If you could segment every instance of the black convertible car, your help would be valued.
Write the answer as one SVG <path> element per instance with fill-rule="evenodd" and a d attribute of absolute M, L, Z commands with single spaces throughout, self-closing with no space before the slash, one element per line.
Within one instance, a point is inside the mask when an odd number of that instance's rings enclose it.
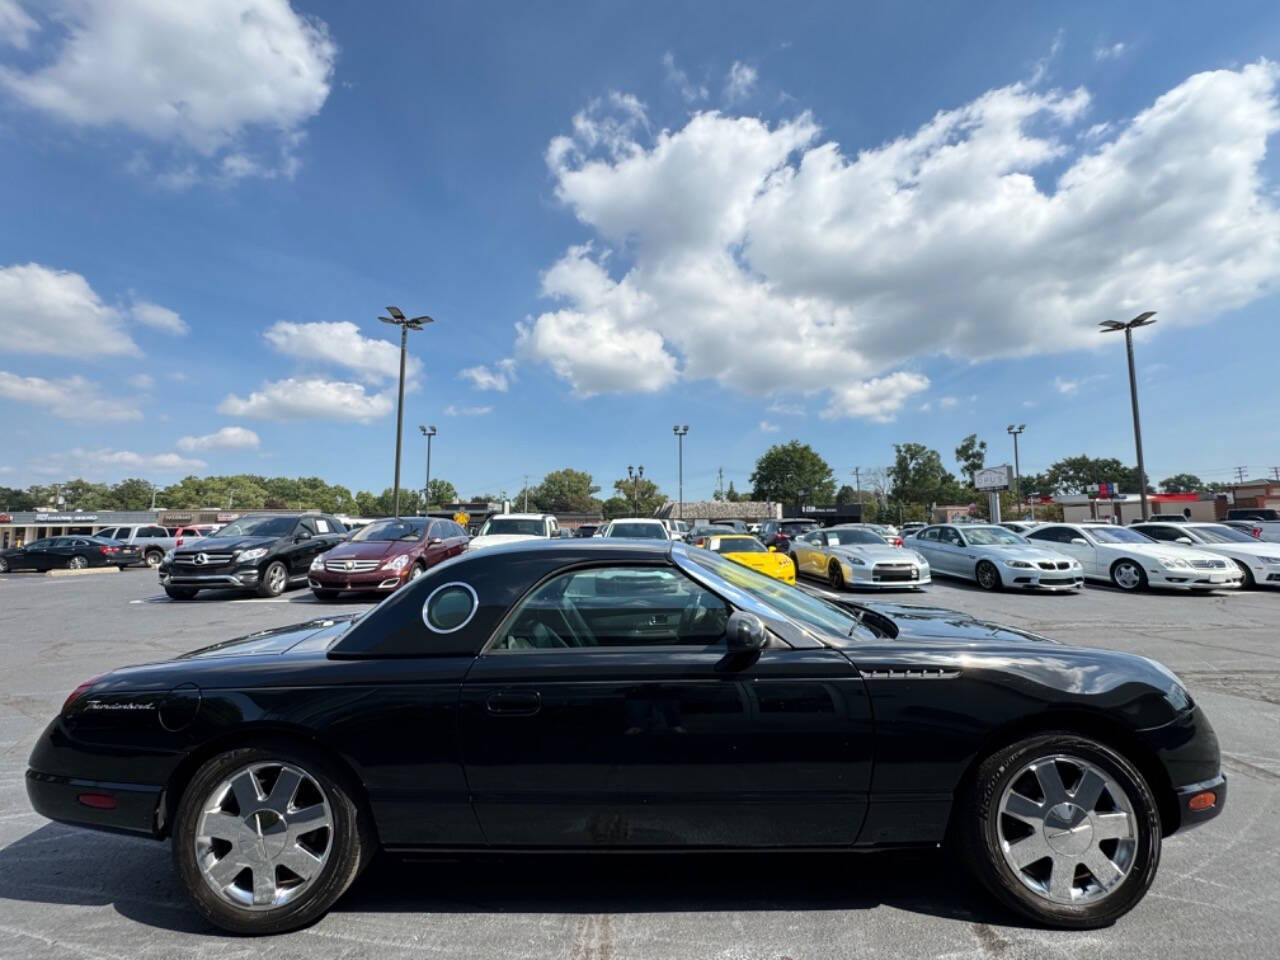
<path fill-rule="evenodd" d="M 318 917 L 345 891 L 379 847 L 388 851 L 846 849 L 956 843 L 984 884 L 1007 905 L 1044 924 L 1082 928 L 1107 924 L 1138 903 L 1154 879 L 1163 837 L 1217 815 L 1227 797 L 1217 741 L 1208 721 L 1172 672 L 1143 657 L 1069 646 L 944 610 L 876 603 L 833 604 L 682 543 L 574 540 L 515 543 L 445 561 L 362 616 L 318 620 L 223 643 L 165 662 L 121 669 L 78 686 L 33 750 L 26 784 L 35 809 L 53 820 L 171 840 L 178 875 L 197 907 L 216 925 L 246 934 L 289 930 Z"/>

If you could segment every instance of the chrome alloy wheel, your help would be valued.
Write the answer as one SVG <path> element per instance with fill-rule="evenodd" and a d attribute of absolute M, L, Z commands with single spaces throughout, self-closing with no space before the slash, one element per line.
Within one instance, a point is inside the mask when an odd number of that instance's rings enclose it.
<path fill-rule="evenodd" d="M 1121 885 L 1133 867 L 1138 838 L 1137 822 L 1130 798 L 1118 782 L 1096 765 L 1078 757 L 1059 754 L 1029 762 L 1010 780 L 999 802 L 998 838 L 1005 861 L 1024 886 L 1042 898 L 1058 904 L 1080 905 L 1095 903 L 1107 897 Z"/>
<path fill-rule="evenodd" d="M 327 798 L 314 778 L 292 764 L 266 762 L 252 764 L 230 775 L 213 789 L 201 810 L 195 836 L 196 862 L 205 881 L 221 898 L 243 909 L 260 910 L 275 908 L 294 900 L 316 880 L 328 860 L 333 841 L 333 817 Z"/>
<path fill-rule="evenodd" d="M 85 557 L 78 555 L 74 555 L 68 560 L 67 567 L 70 569 L 85 569 L 89 563 Z"/>
<path fill-rule="evenodd" d="M 1142 584 L 1142 573 L 1131 561 L 1124 561 L 1116 567 L 1114 575 L 1117 585 L 1126 590 L 1136 590 Z"/>
<path fill-rule="evenodd" d="M 267 585 L 273 594 L 277 594 L 282 593 L 285 587 L 287 578 L 287 574 L 283 564 L 277 563 L 270 566 L 267 572 Z"/>

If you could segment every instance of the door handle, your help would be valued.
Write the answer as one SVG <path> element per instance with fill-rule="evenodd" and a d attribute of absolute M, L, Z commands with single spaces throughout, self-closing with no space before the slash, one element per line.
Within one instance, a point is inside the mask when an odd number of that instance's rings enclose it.
<path fill-rule="evenodd" d="M 541 705 L 540 694 L 536 691 L 524 693 L 493 693 L 486 699 L 486 708 L 489 714 L 504 716 L 533 716 L 539 712 Z"/>

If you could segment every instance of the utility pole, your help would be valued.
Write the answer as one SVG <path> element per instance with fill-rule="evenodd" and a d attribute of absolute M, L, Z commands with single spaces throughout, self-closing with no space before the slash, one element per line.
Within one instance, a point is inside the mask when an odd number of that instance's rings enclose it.
<path fill-rule="evenodd" d="M 1016 426 L 1009 424 L 1006 431 L 1013 437 L 1015 457 L 1015 467 L 1014 488 L 1016 508 L 1020 515 L 1022 503 L 1020 492 L 1020 469 L 1018 443 L 1019 436 L 1025 431 L 1026 425 L 1020 424 Z"/>
<path fill-rule="evenodd" d="M 378 317 L 380 321 L 399 326 L 401 330 L 399 378 L 399 393 L 398 398 L 394 482 L 393 491 L 393 515 L 398 518 L 400 511 L 400 479 L 403 406 L 407 344 L 407 333 L 411 330 L 421 330 L 425 323 L 433 323 L 433 318 L 425 315 L 408 319 L 397 306 L 387 306 L 389 317 Z"/>
<path fill-rule="evenodd" d="M 1234 468 L 1236 475 L 1236 480 L 1238 484 L 1243 484 L 1244 482 L 1247 466 L 1238 466 Z"/>
<path fill-rule="evenodd" d="M 855 479 L 855 486 L 857 498 L 857 502 L 861 504 L 860 491 L 860 467 L 854 467 L 852 473 Z"/>
<path fill-rule="evenodd" d="M 528 483 L 529 475 L 524 473 L 523 478 L 524 485 L 523 488 L 523 512 L 528 512 Z"/>
<path fill-rule="evenodd" d="M 426 426 L 420 425 L 420 432 L 425 437 L 427 442 L 426 465 L 425 483 L 423 495 L 423 516 L 427 515 L 430 503 L 431 450 L 432 438 L 438 433 L 435 425 Z"/>
<path fill-rule="evenodd" d="M 717 483 L 717 487 L 718 499 L 723 500 L 724 498 L 723 469 L 721 466 L 717 472 L 718 476 Z"/>
<path fill-rule="evenodd" d="M 1278 481 L 1280 481 L 1280 466 L 1276 466 L 1271 468 L 1272 476 Z"/>
<path fill-rule="evenodd" d="M 1135 438 L 1141 511 L 1141 519 L 1148 519 L 1147 478 L 1144 467 L 1132 334 L 1133 328 L 1154 324 L 1155 311 L 1146 311 L 1125 324 L 1115 321 L 1105 321 L 1099 325 L 1103 327 L 1103 332 L 1117 332 L 1122 330 L 1125 334 Z"/>
<path fill-rule="evenodd" d="M 682 484 L 683 472 L 683 459 L 682 452 L 683 438 L 688 434 L 689 428 L 688 424 L 682 427 L 677 425 L 673 427 L 673 432 L 678 441 L 678 519 L 683 519 L 683 488 Z"/>

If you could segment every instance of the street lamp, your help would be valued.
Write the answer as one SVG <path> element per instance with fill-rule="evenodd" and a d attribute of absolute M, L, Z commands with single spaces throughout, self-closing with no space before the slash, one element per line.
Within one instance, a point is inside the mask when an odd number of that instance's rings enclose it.
<path fill-rule="evenodd" d="M 1132 336 L 1132 329 L 1153 324 L 1155 311 L 1148 311 L 1142 313 L 1127 323 L 1121 323 L 1117 321 L 1105 321 L 1100 324 L 1104 333 L 1124 330 L 1126 345 L 1137 458 L 1138 480 L 1140 496 L 1141 519 L 1148 519 L 1147 480 L 1144 466 Z"/>
<path fill-rule="evenodd" d="M 1025 431 L 1026 425 L 1022 424 L 1015 426 L 1011 424 L 1007 427 L 1007 431 L 1013 438 L 1015 454 L 1015 473 L 1014 484 L 1015 500 L 1020 513 L 1022 503 L 1020 493 L 1020 469 L 1018 447 L 1018 436 Z"/>
<path fill-rule="evenodd" d="M 682 427 L 678 425 L 673 426 L 673 432 L 678 441 L 678 519 L 683 519 L 683 499 L 682 476 L 683 463 L 682 452 L 683 438 L 688 434 L 689 426 L 685 425 Z"/>
<path fill-rule="evenodd" d="M 426 426 L 420 425 L 419 429 L 422 435 L 426 438 L 427 444 L 426 469 L 424 492 L 424 505 L 423 516 L 427 514 L 429 508 L 430 490 L 431 460 L 431 443 L 432 439 L 437 433 L 437 429 L 435 425 Z"/>
<path fill-rule="evenodd" d="M 399 518 L 401 450 L 407 333 L 411 330 L 421 330 L 425 324 L 433 322 L 433 318 L 425 315 L 408 319 L 397 306 L 387 306 L 389 317 L 378 317 L 380 321 L 401 327 L 399 387 L 397 418 L 395 467 L 393 495 L 393 512 L 395 517 Z"/>
<path fill-rule="evenodd" d="M 627 469 L 628 473 L 628 477 L 631 481 L 633 486 L 633 510 L 635 515 L 639 515 L 638 484 L 644 475 L 644 468 L 641 464 L 636 471 L 632 466 L 628 465 Z"/>

